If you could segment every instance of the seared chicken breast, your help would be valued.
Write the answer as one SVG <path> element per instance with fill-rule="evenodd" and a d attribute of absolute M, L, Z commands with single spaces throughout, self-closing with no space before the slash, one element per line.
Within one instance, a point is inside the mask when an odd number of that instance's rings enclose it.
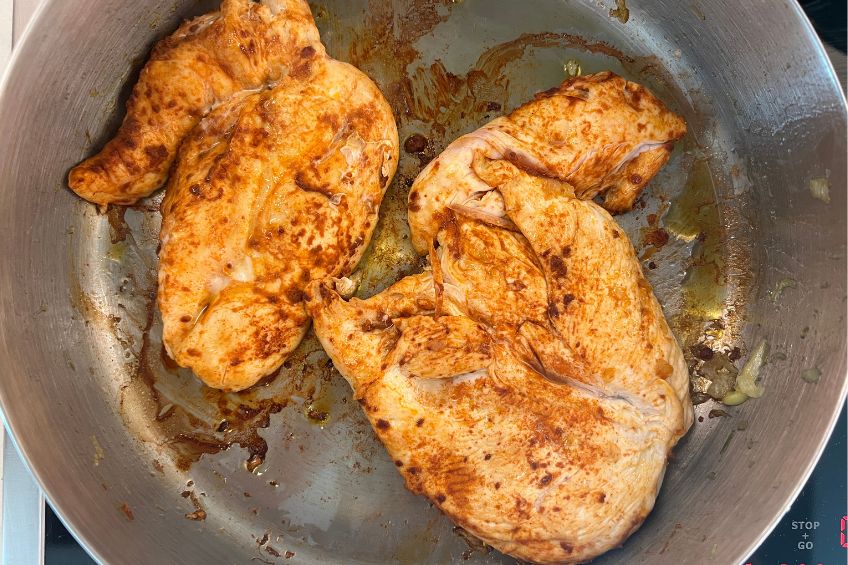
<path fill-rule="evenodd" d="M 669 110 L 643 86 L 627 81 L 609 71 L 570 79 L 559 86 L 541 94 L 509 115 L 498 118 L 476 131 L 455 141 L 419 175 L 409 194 L 409 218 L 413 245 L 423 255 L 435 237 L 446 209 L 450 207 L 483 210 L 498 208 L 498 203 L 482 198 L 490 188 L 480 179 L 475 163 L 482 159 L 507 161 L 536 175 L 560 179 L 572 185 L 578 198 L 591 199 L 600 194 L 604 196 L 604 207 L 613 212 L 624 212 L 630 209 L 647 183 L 668 160 L 674 141 L 686 134 L 685 122 Z"/>
<path fill-rule="evenodd" d="M 692 424 L 687 366 L 626 235 L 606 210 L 590 199 L 592 193 L 611 186 L 607 199 L 631 190 L 633 183 L 607 184 L 624 169 L 644 172 L 643 186 L 668 157 L 669 145 L 654 146 L 634 157 L 618 154 L 596 162 L 597 171 L 572 175 L 580 187 L 549 175 L 550 165 L 574 157 L 516 151 L 504 141 L 503 150 L 488 152 L 504 130 L 486 129 L 463 139 L 469 146 L 451 145 L 416 181 L 409 211 L 418 243 L 430 256 L 432 271 L 407 278 L 370 300 L 343 299 L 347 280 L 314 281 L 307 289 L 307 309 L 322 345 L 351 387 L 411 491 L 424 495 L 465 530 L 508 555 L 539 563 L 582 563 L 619 545 L 640 526 L 654 505 L 671 449 Z M 560 144 L 566 152 L 586 146 L 576 133 Z M 529 128 L 544 110 L 530 111 L 518 122 Z M 530 140 L 533 133 L 512 129 L 508 140 Z M 601 132 L 593 125 L 586 129 L 603 140 L 619 134 Z M 670 114 L 665 120 L 682 128 L 682 121 Z"/>
<path fill-rule="evenodd" d="M 307 55 L 315 53 L 323 55 L 323 48 L 306 0 L 223 0 L 219 11 L 187 21 L 173 34 L 157 44 L 143 69 L 127 104 L 126 116 L 115 137 L 98 153 L 70 171 L 68 184 L 80 197 L 97 204 L 132 204 L 163 185 L 182 140 L 207 112 L 240 92 L 259 89 L 282 80 Z"/>
<path fill-rule="evenodd" d="M 692 417 L 686 364 L 643 275 L 630 243 L 606 211 L 592 202 L 576 198 L 571 187 L 535 178 L 524 178 L 505 190 L 509 214 L 527 235 L 522 255 L 514 256 L 514 240 L 524 236 L 471 219 L 453 218 L 456 230 L 445 233 L 434 272 L 410 277 L 372 299 L 344 301 L 331 281 L 313 283 L 308 289 L 308 309 L 322 344 L 350 385 L 411 491 L 426 496 L 459 525 L 492 546 L 515 557 L 541 563 L 580 563 L 619 545 L 638 528 L 653 507 L 671 448 L 690 426 Z M 454 241 L 470 229 L 489 232 L 487 247 Z M 495 293 L 502 287 L 525 287 L 531 293 Z M 440 309 L 438 270 L 444 278 Z M 550 230 L 551 220 L 562 229 Z"/>
<path fill-rule="evenodd" d="M 309 325 L 302 298 L 304 286 L 312 279 L 350 274 L 370 242 L 383 196 L 398 166 L 398 135 L 391 109 L 374 83 L 354 67 L 326 57 L 304 2 L 249 3 L 241 17 L 250 22 L 265 14 L 282 30 L 301 30 L 287 38 L 285 45 L 305 45 L 290 57 L 278 57 L 279 67 L 285 66 L 285 79 L 268 91 L 235 93 L 199 122 L 184 141 L 163 201 L 158 300 L 164 325 L 163 340 L 168 353 L 181 366 L 191 368 L 207 385 L 224 390 L 243 390 L 277 369 L 302 339 Z M 225 2 L 221 10 L 225 13 L 241 2 Z M 268 60 L 256 65 L 274 70 Z"/>
<path fill-rule="evenodd" d="M 353 66 L 327 58 L 316 50 L 276 88 L 231 99 L 210 113 L 185 140 L 163 202 L 158 300 L 164 324 L 163 337 L 167 351 L 179 365 L 190 368 L 209 386 L 226 390 L 242 390 L 277 369 L 303 338 L 309 324 L 301 293 L 310 280 L 349 274 L 362 257 L 375 227 L 382 197 L 398 166 L 398 136 L 392 111 L 374 83 Z"/>
<path fill-rule="evenodd" d="M 305 0 L 223 0 L 219 11 L 190 20 L 155 47 L 128 102 L 126 117 L 115 138 L 98 154 L 71 170 L 69 186 L 85 199 L 98 204 L 130 204 L 152 193 L 172 173 L 163 204 L 158 299 L 163 321 L 163 339 L 166 350 L 178 364 L 192 369 L 207 385 L 226 390 L 242 390 L 277 369 L 305 335 L 309 322 L 302 300 L 302 288 L 312 279 L 349 274 L 368 246 L 384 193 L 396 169 L 398 156 L 397 131 L 390 108 L 373 82 L 352 66 L 328 58 Z"/>

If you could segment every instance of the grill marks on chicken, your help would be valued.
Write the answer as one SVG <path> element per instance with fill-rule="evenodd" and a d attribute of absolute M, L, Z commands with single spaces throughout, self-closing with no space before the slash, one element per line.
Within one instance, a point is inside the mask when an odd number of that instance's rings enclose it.
<path fill-rule="evenodd" d="M 185 22 L 175 33 L 159 42 L 154 48 L 128 101 L 126 116 L 117 134 L 99 153 L 72 169 L 69 175 L 69 185 L 80 197 L 97 204 L 132 204 L 151 193 L 164 183 L 182 140 L 209 110 L 242 92 L 259 89 L 281 80 L 300 65 L 305 53 L 324 55 L 324 50 L 306 0 L 263 0 L 262 4 L 247 0 L 223 0 L 219 11 Z"/>
<path fill-rule="evenodd" d="M 431 256 L 432 272 L 408 278 L 369 300 L 344 300 L 336 289 L 341 280 L 314 281 L 307 289 L 307 309 L 323 346 L 347 380 L 409 487 L 428 498 L 467 531 L 507 554 L 540 563 L 583 563 L 620 544 L 637 529 L 652 508 L 662 481 L 668 453 L 693 422 L 686 364 L 626 236 L 607 211 L 587 198 L 606 188 L 609 203 L 633 188 L 618 181 L 621 170 L 638 166 L 645 184 L 668 157 L 669 145 L 655 146 L 633 157 L 634 147 L 610 150 L 608 158 L 581 157 L 573 148 L 585 145 L 582 129 L 557 141 L 540 116 L 549 110 L 537 105 L 555 97 L 591 104 L 597 85 L 622 89 L 635 105 L 656 99 L 610 74 L 570 82 L 509 117 L 522 127 L 503 135 L 513 122 L 470 134 L 447 149 L 416 181 L 409 203 L 413 235 Z M 595 142 L 619 135 L 599 128 L 639 128 L 613 112 L 589 118 Z M 555 153 L 553 142 L 532 153 L 514 151 L 515 139 L 526 145 L 539 138 L 560 143 L 562 154 Z M 682 121 L 663 110 L 658 120 L 683 130 Z M 592 163 L 582 175 L 573 162 Z M 575 126 L 562 123 L 553 132 L 566 132 Z M 549 175 L 554 165 L 571 174 Z"/>
<path fill-rule="evenodd" d="M 492 187 L 479 177 L 476 162 L 485 159 L 513 165 L 537 176 L 556 178 L 572 184 L 578 197 L 588 200 L 603 194 L 605 208 L 614 213 L 630 210 L 647 183 L 668 160 L 674 142 L 686 133 L 685 123 L 642 86 L 625 80 L 609 72 L 569 79 L 558 87 L 543 93 L 511 114 L 494 120 L 482 128 L 455 141 L 419 175 L 409 194 L 409 218 L 415 248 L 423 255 L 436 236 L 444 209 L 460 207 L 486 210 L 490 208 L 484 196 Z"/>
<path fill-rule="evenodd" d="M 380 202 L 397 165 L 398 149 L 397 133 L 391 110 L 375 85 L 364 74 L 347 64 L 314 55 L 311 66 L 271 90 L 231 100 L 211 113 L 185 141 L 164 201 L 158 300 L 164 323 L 164 343 L 176 362 L 191 369 L 210 386 L 228 390 L 245 389 L 280 366 L 304 336 L 309 321 L 302 303 L 302 290 L 311 279 L 347 275 L 361 259 L 376 225 Z"/>

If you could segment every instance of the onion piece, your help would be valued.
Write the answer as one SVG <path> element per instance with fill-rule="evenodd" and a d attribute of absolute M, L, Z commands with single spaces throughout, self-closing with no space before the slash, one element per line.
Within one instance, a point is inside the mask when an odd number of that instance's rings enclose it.
<path fill-rule="evenodd" d="M 830 195 L 830 182 L 828 178 L 824 177 L 810 179 L 809 188 L 812 197 L 828 204 L 831 202 Z"/>
<path fill-rule="evenodd" d="M 760 370 L 764 363 L 768 352 L 768 345 L 765 340 L 761 340 L 754 349 L 737 377 L 736 386 L 736 390 L 751 398 L 759 398 L 763 395 L 765 391 L 764 387 L 756 383 Z"/>
<path fill-rule="evenodd" d="M 735 390 L 727 394 L 721 401 L 724 404 L 728 406 L 737 406 L 742 404 L 747 401 L 749 397 L 743 393 Z"/>
<path fill-rule="evenodd" d="M 564 70 L 566 74 L 570 77 L 577 77 L 582 75 L 582 69 L 580 64 L 577 59 L 570 59 L 565 62 L 564 66 Z"/>
<path fill-rule="evenodd" d="M 818 368 L 813 368 L 805 370 L 801 373 L 801 378 L 806 382 L 812 384 L 817 384 L 820 380 L 822 373 Z"/>
<path fill-rule="evenodd" d="M 772 293 L 772 302 L 776 304 L 779 300 L 784 290 L 791 288 L 797 288 L 798 284 L 796 280 L 789 278 L 784 278 L 777 283 Z"/>
<path fill-rule="evenodd" d="M 713 398 L 718 400 L 721 399 L 734 389 L 738 375 L 738 370 L 724 353 L 717 353 L 709 360 L 704 363 L 698 371 L 702 375 L 711 381 L 705 392 Z"/>
<path fill-rule="evenodd" d="M 358 287 L 358 283 L 350 278 L 346 277 L 334 279 L 336 291 L 345 299 L 350 299 L 355 293 Z"/>

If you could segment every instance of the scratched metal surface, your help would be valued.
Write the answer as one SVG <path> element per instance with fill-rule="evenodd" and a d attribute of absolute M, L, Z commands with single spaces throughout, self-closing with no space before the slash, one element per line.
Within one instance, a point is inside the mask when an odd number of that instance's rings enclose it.
<path fill-rule="evenodd" d="M 610 2 L 438 0 L 328 1 L 311 4 L 329 52 L 364 69 L 381 86 L 396 111 L 402 141 L 417 133 L 429 140 L 423 152 L 403 154 L 398 176 L 387 194 L 378 231 L 362 266 L 360 294 L 369 295 L 423 266 L 410 248 L 405 219 L 405 190 L 420 168 L 450 141 L 564 79 L 563 62 L 577 58 L 584 73 L 609 69 L 648 85 L 689 121 L 691 132 L 634 212 L 620 217 L 678 336 L 687 347 L 708 339 L 716 350 L 747 349 L 762 337 L 787 358 L 765 366 L 766 396 L 732 410 L 735 419 L 706 418 L 710 403 L 697 407 L 703 417 L 675 451 L 657 507 L 639 532 L 603 562 L 739 561 L 754 549 L 802 484 L 825 440 L 845 393 L 845 105 L 811 31 L 790 2 L 755 3 L 646 1 L 632 6 L 627 24 L 609 17 Z M 67 169 L 108 140 L 121 116 L 121 105 L 152 42 L 173 30 L 180 19 L 210 9 L 211 2 L 84 1 L 47 3 L 23 46 L 0 99 L 0 137 L 0 363 L 0 400 L 17 441 L 57 511 L 94 555 L 108 563 L 223 562 L 384 563 L 511 562 L 466 540 L 425 500 L 408 493 L 343 382 L 311 337 L 279 374 L 246 394 L 227 395 L 206 389 L 163 357 L 154 299 L 160 193 L 142 205 L 104 215 L 74 197 L 63 183 Z M 809 180 L 829 177 L 831 204 L 811 198 Z M 816 386 L 803 382 L 799 374 L 814 366 L 823 373 Z M 773 289 L 789 277 L 797 284 L 775 299 Z"/>

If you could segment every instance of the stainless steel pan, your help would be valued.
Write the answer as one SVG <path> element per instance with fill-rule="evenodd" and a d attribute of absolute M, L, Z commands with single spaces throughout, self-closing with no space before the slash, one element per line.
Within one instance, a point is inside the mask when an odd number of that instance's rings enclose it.
<path fill-rule="evenodd" d="M 733 417 L 709 418 L 710 402 L 698 406 L 698 423 L 675 451 L 656 510 L 635 536 L 602 560 L 609 563 L 739 562 L 757 546 L 791 503 L 822 450 L 846 394 L 846 108 L 839 85 L 811 28 L 793 1 L 762 2 L 630 0 L 628 18 L 611 16 L 612 0 L 325 1 L 312 5 L 329 52 L 371 73 L 395 106 L 403 139 L 419 134 L 408 146 L 371 253 L 364 263 L 362 293 L 370 293 L 420 266 L 405 240 L 405 190 L 419 168 L 452 139 L 563 79 L 565 62 L 574 59 L 585 73 L 608 68 L 648 84 L 689 121 L 691 133 L 635 211 L 620 218 L 635 244 L 675 330 L 689 352 L 701 342 L 743 361 L 756 342 L 766 338 L 773 353 L 763 371 L 766 395 L 729 411 Z M 179 20 L 212 7 L 197 1 L 57 0 L 45 3 L 20 47 L 0 95 L 0 402 L 15 440 L 57 511 L 94 556 L 106 563 L 221 563 L 276 562 L 329 563 L 510 562 L 465 538 L 423 500 L 408 493 L 337 374 L 312 339 L 277 376 L 244 395 L 225 395 L 204 389 L 162 357 L 154 297 L 159 197 L 132 209 L 101 214 L 66 190 L 65 172 L 107 139 L 121 116 L 121 102 L 153 42 L 173 30 Z"/>

